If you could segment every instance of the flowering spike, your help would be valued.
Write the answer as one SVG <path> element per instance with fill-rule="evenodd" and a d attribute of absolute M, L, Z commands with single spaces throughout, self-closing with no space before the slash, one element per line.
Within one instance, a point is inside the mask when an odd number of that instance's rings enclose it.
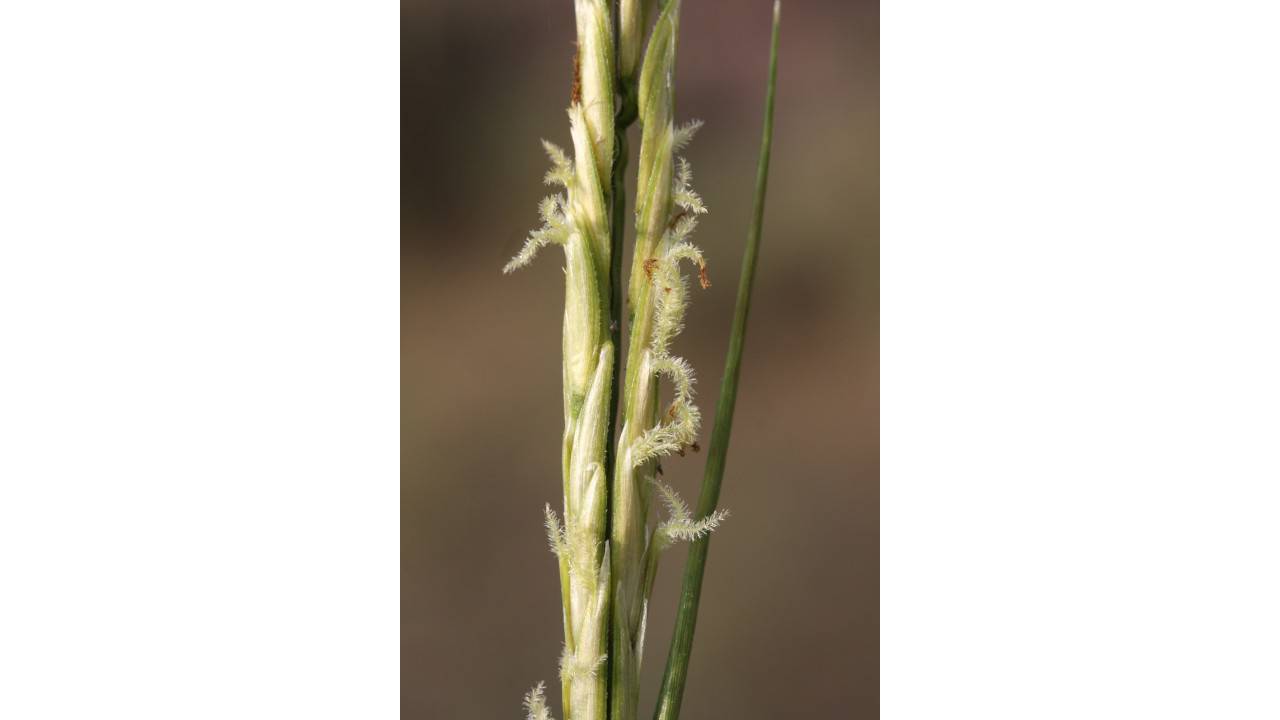
<path fill-rule="evenodd" d="M 561 451 L 565 502 L 562 523 L 547 507 L 548 538 L 559 562 L 567 660 L 562 688 L 565 720 L 606 720 L 607 677 L 597 671 L 608 647 L 608 545 L 605 531 L 608 491 L 605 453 L 613 369 L 613 346 L 609 338 L 611 290 L 608 198 L 613 159 L 614 127 L 614 53 L 609 0 L 574 0 L 578 53 L 569 116 L 572 154 L 550 142 L 542 142 L 552 164 L 545 183 L 564 187 L 564 194 L 545 199 L 539 207 L 544 227 L 532 233 L 521 252 L 503 269 L 507 273 L 531 261 L 541 247 L 554 243 L 565 249 L 565 295 L 562 374 L 565 424 Z M 540 686 L 528 699 L 531 720 L 548 720 Z"/>
<path fill-rule="evenodd" d="M 636 243 L 628 292 L 631 325 L 613 492 L 611 535 L 616 594 L 613 600 L 613 674 L 611 719 L 634 720 L 649 599 L 661 550 L 675 538 L 708 531 L 720 517 L 698 525 L 689 519 L 687 509 L 681 517 L 651 530 L 648 521 L 658 457 L 679 452 L 695 442 L 700 420 L 699 410 L 692 402 L 693 370 L 687 362 L 670 354 L 671 341 L 681 331 L 688 295 L 679 264 L 682 259 L 698 263 L 700 285 L 707 287 L 705 259 L 687 239 L 706 207 L 690 186 L 692 175 L 689 164 L 681 158 L 677 166 L 675 152 L 689 143 L 702 123 L 695 121 L 674 128 L 672 106 L 674 64 L 681 0 L 665 0 L 646 49 L 636 89 L 637 110 L 642 132 L 638 161 L 635 209 Z M 668 407 L 657 408 L 660 379 L 672 383 L 673 401 Z"/>

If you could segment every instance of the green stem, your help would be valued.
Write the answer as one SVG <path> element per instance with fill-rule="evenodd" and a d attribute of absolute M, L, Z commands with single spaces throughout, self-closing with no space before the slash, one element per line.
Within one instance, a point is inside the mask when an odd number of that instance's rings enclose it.
<path fill-rule="evenodd" d="M 621 373 L 617 371 L 621 362 L 621 311 L 623 291 L 621 280 L 621 273 L 626 210 L 624 189 L 625 173 L 629 151 L 626 134 L 637 115 L 634 94 L 623 97 L 623 102 L 615 121 L 615 152 L 611 182 L 611 209 L 610 306 L 610 335 L 614 348 L 613 361 L 615 370 L 611 392 L 607 454 L 607 477 L 613 478 L 616 447 L 616 424 Z"/>
<path fill-rule="evenodd" d="M 610 276 L 610 336 L 613 343 L 613 376 L 611 390 L 606 451 L 606 476 L 609 488 L 615 473 L 616 453 L 616 431 L 621 375 L 621 310 L 624 290 L 621 281 L 622 258 L 626 217 L 625 188 L 625 172 L 629 157 L 627 131 L 637 118 L 637 108 L 634 91 L 626 83 L 618 83 L 622 101 L 615 122 L 614 154 L 611 177 Z M 612 678 L 614 653 L 613 649 L 612 614 L 613 592 L 611 587 L 608 601 L 609 633 L 605 677 Z M 612 537 L 613 495 L 610 491 L 606 505 L 605 538 Z M 612 716 L 612 682 L 607 682 L 606 698 Z"/>
<path fill-rule="evenodd" d="M 775 1 L 764 126 L 751 224 L 743 263 L 732 331 L 697 512 L 697 517 L 704 518 L 715 512 L 721 486 L 735 406 L 748 316 L 761 235 L 773 122 L 780 12 L 780 2 Z M 655 720 L 677 720 L 684 690 L 710 538 L 708 534 L 693 542 L 690 548 L 675 627 L 655 713 Z"/>

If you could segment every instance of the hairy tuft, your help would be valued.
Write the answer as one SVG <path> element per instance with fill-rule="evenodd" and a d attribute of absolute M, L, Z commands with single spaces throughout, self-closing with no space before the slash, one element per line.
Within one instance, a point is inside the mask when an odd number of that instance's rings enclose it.
<path fill-rule="evenodd" d="M 701 214 L 707 211 L 700 197 L 690 186 L 692 179 L 691 166 L 687 160 L 681 157 L 678 162 L 678 170 L 673 179 L 672 186 L 672 199 L 673 203 L 695 214 Z"/>
<path fill-rule="evenodd" d="M 607 654 L 602 653 L 594 660 L 581 659 L 566 646 L 563 651 L 560 663 L 560 672 L 562 681 L 568 681 L 576 679 L 588 679 L 596 677 L 607 659 Z"/>
<path fill-rule="evenodd" d="M 547 184 L 557 184 L 569 189 L 573 174 L 573 162 L 566 154 L 563 149 L 551 142 L 543 140 L 543 146 L 552 161 L 553 167 L 546 175 L 543 181 Z"/>
<path fill-rule="evenodd" d="M 503 269 L 503 274 L 508 274 L 521 267 L 530 263 L 540 248 L 549 244 L 567 244 L 569 236 L 569 222 L 564 213 L 565 200 L 562 195 L 544 197 L 538 208 L 544 223 L 542 228 L 532 233 L 522 249 Z"/>
<path fill-rule="evenodd" d="M 562 561 L 568 564 L 569 560 L 569 550 L 564 528 L 548 502 L 545 507 L 545 522 L 550 546 L 553 553 Z"/>
<path fill-rule="evenodd" d="M 682 124 L 674 133 L 672 151 L 677 152 L 687 146 L 694 136 L 704 123 L 700 120 L 695 119 Z"/>
<path fill-rule="evenodd" d="M 527 711 L 527 720 L 554 720 L 546 706 L 544 691 L 545 686 L 543 682 L 539 682 L 530 692 L 525 695 L 523 704 Z"/>
<path fill-rule="evenodd" d="M 660 553 L 677 540 L 691 541 L 709 533 L 718 527 L 721 522 L 727 518 L 729 513 L 727 509 L 721 509 L 700 520 L 694 521 L 686 503 L 668 486 L 655 480 L 653 483 L 660 493 L 669 513 L 668 519 L 660 523 L 655 531 L 653 546 L 655 552 Z"/>

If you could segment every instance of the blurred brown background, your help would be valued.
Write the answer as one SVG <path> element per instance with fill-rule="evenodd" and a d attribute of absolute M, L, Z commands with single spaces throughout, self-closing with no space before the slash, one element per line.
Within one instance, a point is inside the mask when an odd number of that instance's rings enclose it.
<path fill-rule="evenodd" d="M 560 504 L 562 251 L 547 247 L 531 266 L 505 278 L 499 270 L 539 223 L 536 208 L 548 163 L 538 139 L 570 147 L 567 116 L 574 49 L 573 7 L 569 0 L 402 1 L 402 715 L 406 718 L 522 718 L 522 694 L 543 679 L 560 718 L 557 664 L 563 639 L 557 574 L 541 523 L 543 503 Z M 785 0 L 783 14 L 773 155 L 761 255 L 722 503 L 732 517 L 713 537 L 682 718 L 870 718 L 878 716 L 878 446 L 879 20 L 877 3 Z M 711 289 L 698 290 L 674 349 L 698 370 L 703 445 L 710 435 L 749 217 L 761 129 L 772 2 L 768 0 L 685 0 L 676 72 L 676 117 L 706 121 L 686 153 L 709 211 L 692 238 L 708 256 Z M 650 716 L 670 637 L 686 550 L 679 544 L 664 556 L 650 614 L 641 718 Z M 694 505 L 705 455 L 665 460 L 666 479 Z M 632 173 L 639 129 L 632 127 Z"/>

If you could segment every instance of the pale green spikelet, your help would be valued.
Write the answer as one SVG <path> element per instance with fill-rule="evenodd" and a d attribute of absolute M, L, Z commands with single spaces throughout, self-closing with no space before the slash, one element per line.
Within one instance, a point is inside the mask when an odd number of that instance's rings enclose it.
<path fill-rule="evenodd" d="M 674 71 L 675 48 L 678 36 L 680 0 L 667 0 L 656 22 L 645 53 L 640 76 L 638 98 L 640 118 L 643 124 L 648 119 L 651 125 L 657 124 L 652 120 L 664 115 L 669 115 L 672 102 L 672 79 Z"/>
<path fill-rule="evenodd" d="M 591 136 L 589 121 L 582 105 L 576 104 L 569 109 L 570 126 L 575 150 L 575 161 L 572 166 L 573 176 L 570 192 L 570 201 L 577 228 L 591 244 L 603 270 L 607 272 L 610 253 L 607 204 L 604 180 L 608 175 L 600 175 L 598 166 L 590 160 L 597 147 Z"/>
<path fill-rule="evenodd" d="M 592 142 L 592 156 L 598 177 L 609 178 L 613 153 L 614 75 L 615 70 L 610 7 L 610 0 L 575 0 L 575 13 L 578 41 L 579 97 L 575 98 L 575 103 L 584 109 L 585 124 Z"/>
<path fill-rule="evenodd" d="M 594 581 L 594 590 L 580 606 L 576 606 L 568 619 L 571 629 L 561 660 L 561 679 L 565 702 L 565 718 L 589 718 L 605 720 L 605 684 L 607 680 L 600 671 L 608 657 L 605 646 L 608 617 L 608 598 L 610 586 L 610 569 L 608 551 L 602 553 L 601 564 L 589 580 Z"/>
<path fill-rule="evenodd" d="M 566 405 L 572 407 L 574 394 L 586 395 L 597 361 L 598 354 L 607 337 L 608 309 L 607 299 L 600 297 L 608 274 L 602 274 L 593 249 L 580 232 L 573 230 L 566 245 L 566 291 L 563 329 L 564 335 L 563 344 Z"/>
<path fill-rule="evenodd" d="M 524 702 L 524 706 L 527 711 L 527 720 L 555 720 L 546 706 L 544 694 L 544 682 L 539 682 L 530 692 L 525 695 Z"/>
<path fill-rule="evenodd" d="M 619 76 L 626 82 L 633 81 L 640 55 L 640 48 L 645 32 L 645 28 L 655 6 L 655 0 L 620 0 L 620 19 L 618 57 Z"/>
<path fill-rule="evenodd" d="M 637 103 L 642 132 L 637 174 L 636 228 L 637 232 L 637 263 L 652 257 L 666 225 L 670 209 L 670 201 L 673 153 L 675 142 L 672 111 L 672 89 L 680 0 L 670 0 L 659 15 L 645 53 L 637 91 Z M 636 275 L 637 266 L 632 266 L 631 300 L 634 304 L 639 290 Z"/>
<path fill-rule="evenodd" d="M 612 375 L 612 343 L 604 342 L 597 351 L 595 367 L 581 408 L 573 422 L 572 455 L 567 472 L 566 495 L 574 516 L 586 519 L 595 531 L 602 525 L 606 492 L 604 470 L 605 435 L 607 431 Z"/>
<path fill-rule="evenodd" d="M 574 518 L 565 529 L 565 547 L 569 559 L 568 564 L 570 572 L 575 579 L 581 579 L 584 591 L 597 583 L 596 571 L 598 566 L 599 549 L 602 543 L 599 521 L 603 516 L 604 492 L 604 473 L 602 467 L 597 464 L 587 471 L 593 476 L 585 496 L 581 502 L 581 506 L 574 514 Z"/>
<path fill-rule="evenodd" d="M 665 229 L 670 213 L 673 167 L 671 151 L 673 136 L 668 122 L 667 128 L 654 130 L 652 138 L 648 133 L 642 135 L 640 163 L 637 186 L 640 193 L 637 199 L 636 212 L 636 245 L 639 256 L 651 257 Z"/>

